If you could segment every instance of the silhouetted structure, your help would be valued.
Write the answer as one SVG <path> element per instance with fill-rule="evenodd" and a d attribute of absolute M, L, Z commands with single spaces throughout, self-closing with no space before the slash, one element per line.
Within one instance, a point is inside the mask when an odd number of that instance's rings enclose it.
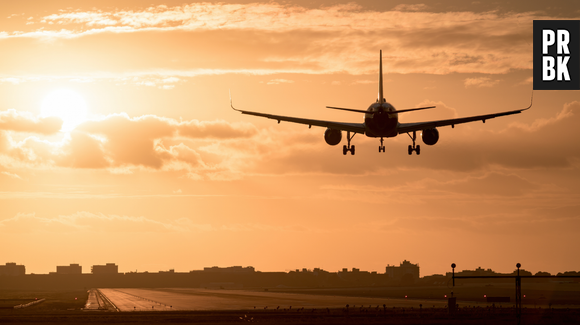
<path fill-rule="evenodd" d="M 105 265 L 93 265 L 91 269 L 92 274 L 118 274 L 118 266 L 113 263 L 108 263 Z"/>
<path fill-rule="evenodd" d="M 56 269 L 56 274 L 82 274 L 82 266 L 81 266 L 78 264 L 71 264 L 68 266 L 57 266 Z"/>
<path fill-rule="evenodd" d="M 11 271 L 11 275 L 22 274 L 22 276 L 0 276 L 0 290 L 10 289 L 29 290 L 51 290 L 55 289 L 62 290 L 92 288 L 199 288 L 226 289 L 257 288 L 266 290 L 270 288 L 329 288 L 332 295 L 333 288 L 376 287 L 386 286 L 393 287 L 423 285 L 448 286 L 452 279 L 442 275 L 433 275 L 416 280 L 419 273 L 418 266 L 405 261 L 399 266 L 388 266 L 387 272 L 391 271 L 392 276 L 386 273 L 381 273 L 365 271 L 355 268 L 334 272 L 329 272 L 320 268 L 308 269 L 301 269 L 285 272 L 263 272 L 257 271 L 252 267 L 213 267 L 187 272 L 177 272 L 173 269 L 157 272 L 138 272 L 118 273 L 118 266 L 112 263 L 105 265 L 96 265 L 92 267 L 92 273 L 62 275 L 55 272 L 51 274 L 24 274 L 24 267 L 10 263 L 6 264 L 13 269 L 20 269 L 18 273 Z M 465 279 L 461 281 L 500 283 L 513 282 L 513 277 L 508 278 L 499 276 L 495 276 L 484 279 Z M 559 277 L 543 278 L 539 276 L 533 276 L 528 279 L 535 282 L 562 281 Z M 580 282 L 580 277 L 565 279 L 566 282 Z M 494 274 L 501 275 L 490 270 L 483 270 Z M 7 266 L 0 266 L 0 270 L 5 270 Z M 566 272 L 566 274 L 577 274 L 577 272 Z M 520 276 L 524 273 L 520 268 Z"/>
<path fill-rule="evenodd" d="M 254 273 L 255 271 L 254 267 L 250 266 L 243 268 L 245 267 L 239 266 L 235 266 L 222 268 L 215 266 L 211 267 L 204 267 L 204 272 L 211 272 L 232 273 Z"/>
<path fill-rule="evenodd" d="M 0 265 L 0 277 L 1 275 L 10 276 L 16 276 L 25 275 L 25 266 L 23 265 L 16 265 L 16 263 L 15 263 L 9 262 L 11 263 L 7 263 L 4 265 Z"/>
<path fill-rule="evenodd" d="M 463 270 L 455 274 L 461 274 L 461 276 L 492 276 L 500 274 L 498 273 L 497 273 L 490 269 L 484 269 L 480 267 L 479 267 L 474 270 Z M 446 275 L 448 277 L 452 277 L 452 272 L 447 272 Z"/>
<path fill-rule="evenodd" d="M 402 261 L 399 266 L 395 266 L 387 265 L 386 268 L 386 273 L 391 279 L 398 280 L 402 280 L 404 277 L 412 279 L 413 282 L 418 280 L 420 275 L 419 266 L 418 264 L 413 264 L 406 260 Z M 408 274 L 410 276 L 405 276 Z"/>

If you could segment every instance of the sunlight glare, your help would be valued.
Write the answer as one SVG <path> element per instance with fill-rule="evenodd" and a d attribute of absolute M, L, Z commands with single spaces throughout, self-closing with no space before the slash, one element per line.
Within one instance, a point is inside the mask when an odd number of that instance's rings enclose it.
<path fill-rule="evenodd" d="M 85 121 L 87 117 L 87 106 L 83 98 L 77 93 L 68 89 L 61 89 L 51 92 L 44 100 L 41 107 L 41 114 L 43 117 L 54 116 L 61 118 L 63 121 L 61 131 L 66 132 L 70 132 L 79 124 Z"/>

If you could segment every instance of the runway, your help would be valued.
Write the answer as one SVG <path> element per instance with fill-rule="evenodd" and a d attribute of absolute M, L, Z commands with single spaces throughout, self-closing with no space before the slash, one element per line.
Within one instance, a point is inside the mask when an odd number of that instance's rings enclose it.
<path fill-rule="evenodd" d="M 91 289 L 89 292 L 88 298 L 86 303 L 84 307 L 85 310 L 97 310 L 102 309 L 101 305 L 99 300 L 97 291 L 95 289 Z"/>
<path fill-rule="evenodd" d="M 315 295 L 242 290 L 217 290 L 181 288 L 147 289 L 123 288 L 119 289 L 98 289 L 121 311 L 153 311 L 176 310 L 190 311 L 197 310 L 219 310 L 288 309 L 343 308 L 348 304 L 350 308 L 370 307 L 368 306 L 383 308 L 383 303 L 387 308 L 398 307 L 410 307 L 419 308 L 420 303 L 425 307 L 444 307 L 445 301 L 395 299 Z"/>

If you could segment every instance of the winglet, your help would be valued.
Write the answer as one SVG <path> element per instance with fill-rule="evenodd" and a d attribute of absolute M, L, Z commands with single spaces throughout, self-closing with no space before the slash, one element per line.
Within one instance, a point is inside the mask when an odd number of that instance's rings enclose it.
<path fill-rule="evenodd" d="M 380 62 L 379 81 L 379 86 L 378 101 L 379 103 L 383 103 L 384 102 L 383 91 L 383 81 L 382 62 L 382 50 L 380 50 Z"/>
<path fill-rule="evenodd" d="M 533 103 L 533 95 L 534 93 L 532 89 L 531 101 L 530 99 L 530 105 L 526 108 L 522 110 L 525 110 L 530 109 L 532 107 Z"/>
<path fill-rule="evenodd" d="M 230 101 L 230 105 L 232 109 L 236 111 L 241 111 L 237 109 L 233 106 L 233 102 L 231 94 L 231 88 L 229 91 Z"/>

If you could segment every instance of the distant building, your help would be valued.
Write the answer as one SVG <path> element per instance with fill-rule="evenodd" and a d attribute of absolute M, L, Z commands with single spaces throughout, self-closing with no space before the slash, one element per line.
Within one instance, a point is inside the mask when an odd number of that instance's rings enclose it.
<path fill-rule="evenodd" d="M 113 263 L 108 263 L 105 265 L 93 265 L 91 269 L 92 274 L 117 274 L 118 272 L 118 266 Z"/>
<path fill-rule="evenodd" d="M 484 269 L 480 267 L 479 267 L 474 270 L 462 270 L 461 272 L 457 272 L 454 274 L 458 275 L 459 274 L 463 276 L 492 276 L 497 275 L 499 274 L 490 269 Z M 453 272 L 447 272 L 446 275 L 448 277 L 452 277 Z"/>
<path fill-rule="evenodd" d="M 392 279 L 401 280 L 406 274 L 410 274 L 414 280 L 418 280 L 420 275 L 419 268 L 419 264 L 413 264 L 408 261 L 404 260 L 404 261 L 400 263 L 400 266 L 396 266 L 386 265 L 386 274 Z"/>
<path fill-rule="evenodd" d="M 14 276 L 25 275 L 25 266 L 23 265 L 16 265 L 16 263 L 7 263 L 4 265 L 0 265 L 0 276 L 4 275 L 9 276 Z"/>
<path fill-rule="evenodd" d="M 230 273 L 254 273 L 255 271 L 254 267 L 250 266 L 246 267 L 239 266 L 235 266 L 222 268 L 215 266 L 213 267 L 204 267 L 204 272 L 209 272 Z"/>
<path fill-rule="evenodd" d="M 68 266 L 57 266 L 56 269 L 56 274 L 82 274 L 82 266 L 81 266 L 78 264 L 71 264 Z"/>

